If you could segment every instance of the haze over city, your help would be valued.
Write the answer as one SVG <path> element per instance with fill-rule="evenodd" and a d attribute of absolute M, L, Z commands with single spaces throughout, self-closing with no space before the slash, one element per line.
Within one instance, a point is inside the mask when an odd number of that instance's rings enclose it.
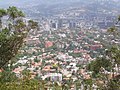
<path fill-rule="evenodd" d="M 0 90 L 120 90 L 120 0 L 0 0 L 0 62 Z"/>

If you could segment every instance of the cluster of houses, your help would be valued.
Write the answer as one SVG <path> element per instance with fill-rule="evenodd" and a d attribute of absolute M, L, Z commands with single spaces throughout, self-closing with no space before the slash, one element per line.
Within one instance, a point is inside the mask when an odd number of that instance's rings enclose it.
<path fill-rule="evenodd" d="M 22 77 L 22 71 L 25 70 L 29 70 L 31 75 L 31 78 L 35 78 L 37 77 L 40 79 L 54 82 L 65 83 L 69 80 L 72 80 L 73 82 L 80 79 L 81 78 L 86 79 L 90 79 L 91 77 L 91 72 L 87 71 L 85 67 L 85 66 L 93 60 L 95 59 L 95 57 L 91 57 L 91 54 L 99 51 L 96 51 L 103 48 L 101 43 L 98 41 L 93 39 L 98 33 L 97 31 L 81 30 L 78 29 L 74 30 L 68 29 L 64 29 L 66 30 L 46 31 L 31 31 L 30 34 L 25 41 L 26 41 L 26 45 L 20 50 L 21 53 L 19 58 L 17 62 L 14 64 L 12 65 L 16 67 L 13 70 L 13 71 L 19 78 Z M 91 35 L 91 32 L 94 36 L 90 36 L 88 35 Z"/>

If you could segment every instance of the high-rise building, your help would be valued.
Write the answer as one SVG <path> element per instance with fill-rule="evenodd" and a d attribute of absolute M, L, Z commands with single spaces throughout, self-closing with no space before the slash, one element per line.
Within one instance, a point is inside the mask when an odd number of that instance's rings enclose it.
<path fill-rule="evenodd" d="M 71 28 L 75 28 L 76 27 L 76 23 L 72 21 L 71 22 L 70 20 L 69 25 L 70 30 Z"/>

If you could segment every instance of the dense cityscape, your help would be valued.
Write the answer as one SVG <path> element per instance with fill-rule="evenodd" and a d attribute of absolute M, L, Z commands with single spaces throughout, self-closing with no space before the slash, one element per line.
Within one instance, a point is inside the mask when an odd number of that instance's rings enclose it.
<path fill-rule="evenodd" d="M 93 78 L 93 76 L 97 77 L 98 74 L 94 75 L 92 67 L 91 62 L 102 59 L 106 56 L 106 51 L 111 48 L 112 45 L 116 45 L 120 46 L 120 37 L 115 37 L 108 32 L 109 28 L 114 27 L 120 29 L 120 24 L 117 20 L 120 13 L 119 9 L 120 5 L 119 0 L 94 0 L 89 2 L 89 0 L 82 1 L 80 0 L 76 0 L 76 2 L 72 2 L 68 3 L 66 0 L 66 4 L 63 0 L 59 4 L 57 3 L 51 4 L 47 6 L 41 7 L 43 5 L 39 5 L 39 3 L 30 3 L 23 6 L 17 6 L 26 13 L 27 17 L 25 19 L 26 21 L 32 19 L 38 22 L 38 27 L 30 30 L 27 36 L 24 41 L 24 45 L 20 48 L 19 53 L 15 56 L 13 61 L 9 62 L 8 67 L 18 78 L 22 78 L 22 71 L 29 71 L 31 75 L 31 79 L 35 79 L 42 80 L 46 81 L 47 85 L 46 89 L 33 89 L 36 90 L 105 90 L 99 88 L 99 84 L 100 85 L 104 86 L 105 81 L 98 78 Z M 112 68 L 115 72 L 110 71 L 109 62 L 103 60 L 100 68 L 93 66 L 98 70 L 100 74 L 105 75 L 109 79 L 113 78 L 113 73 L 115 77 L 120 75 L 120 69 L 119 64 L 115 63 L 115 64 Z M 54 89 L 54 85 L 51 89 L 51 84 L 55 84 L 56 82 L 60 86 L 64 85 L 69 88 L 63 89 Z M 120 90 L 120 88 L 116 89 L 105 89 L 108 90 Z M 4 71 L 0 68 L 0 72 Z M 15 2 L 14 5 L 18 5 Z M 4 28 L 6 25 L 4 23 Z M 39 2 L 38 0 L 35 2 Z M 101 66 L 104 64 L 105 66 Z M 118 86 L 120 85 L 119 82 Z"/>

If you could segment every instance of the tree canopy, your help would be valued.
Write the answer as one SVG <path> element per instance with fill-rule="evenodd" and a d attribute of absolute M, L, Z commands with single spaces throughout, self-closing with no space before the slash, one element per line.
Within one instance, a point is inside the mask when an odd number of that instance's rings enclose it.
<path fill-rule="evenodd" d="M 27 36 L 27 33 L 32 29 L 33 29 L 37 28 L 38 24 L 39 23 L 32 21 L 34 20 L 28 20 L 28 22 L 25 18 L 24 19 L 25 15 L 22 11 L 17 8 L 13 6 L 11 7 L 10 7 L 7 9 L 0 9 L 0 68 L 2 68 L 15 56 L 18 52 L 18 51 L 22 45 L 26 36 Z M 4 19 L 5 24 L 3 24 L 2 19 Z M 7 17 L 4 17 L 5 16 Z"/>

